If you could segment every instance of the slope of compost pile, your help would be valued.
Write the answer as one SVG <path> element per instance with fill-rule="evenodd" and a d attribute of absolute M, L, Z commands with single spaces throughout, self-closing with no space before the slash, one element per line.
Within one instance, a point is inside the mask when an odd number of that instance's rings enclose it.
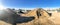
<path fill-rule="evenodd" d="M 52 15 L 50 14 L 46 11 L 43 9 L 37 8 L 33 10 L 32 10 L 29 12 L 25 14 L 19 14 L 21 15 L 15 14 L 17 13 L 10 9 L 5 10 L 7 9 L 0 11 L 0 25 L 60 25 L 59 22 L 59 16 L 58 18 L 59 15 L 59 14 L 56 16 L 57 13 L 52 13 Z M 54 19 L 54 17 L 55 17 L 55 18 Z M 57 20 L 58 19 L 58 22 Z"/>
<path fill-rule="evenodd" d="M 22 16 L 34 16 L 36 18 L 34 20 L 26 23 L 18 24 L 19 25 L 55 25 L 54 22 L 50 21 L 49 19 L 51 16 L 48 12 L 43 9 L 37 8 L 39 9 L 36 9 L 32 10 L 26 14 L 22 14 Z"/>

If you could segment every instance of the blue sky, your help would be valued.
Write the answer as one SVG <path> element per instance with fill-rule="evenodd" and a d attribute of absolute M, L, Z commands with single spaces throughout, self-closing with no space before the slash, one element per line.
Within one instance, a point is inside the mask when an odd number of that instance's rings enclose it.
<path fill-rule="evenodd" d="M 48 7 L 49 8 L 60 7 L 60 0 L 3 0 L 1 1 L 0 2 L 1 4 L 6 7 L 15 8 L 41 8 L 39 7 L 44 8 Z"/>

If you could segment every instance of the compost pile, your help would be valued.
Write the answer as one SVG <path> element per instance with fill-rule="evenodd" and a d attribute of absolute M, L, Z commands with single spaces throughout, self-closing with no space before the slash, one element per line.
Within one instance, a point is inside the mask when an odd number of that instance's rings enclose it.
<path fill-rule="evenodd" d="M 18 15 L 17 13 L 10 9 L 5 9 L 1 11 L 0 12 L 0 25 L 55 25 L 55 23 L 48 18 L 51 18 L 51 14 L 50 14 L 46 11 L 43 9 L 37 8 L 39 9 L 35 8 L 37 9 L 32 10 L 29 12 L 25 14 L 22 14 Z"/>

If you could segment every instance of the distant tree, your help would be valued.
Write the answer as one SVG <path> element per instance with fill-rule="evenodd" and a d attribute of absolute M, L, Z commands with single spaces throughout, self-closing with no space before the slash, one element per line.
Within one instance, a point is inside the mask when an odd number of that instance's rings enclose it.
<path fill-rule="evenodd" d="M 16 10 L 14 8 L 11 10 Z"/>
<path fill-rule="evenodd" d="M 21 8 L 20 10 L 19 8 L 19 12 L 17 13 L 23 13 Z"/>
<path fill-rule="evenodd" d="M 60 8 L 55 10 L 59 11 L 57 12 L 60 12 Z"/>
<path fill-rule="evenodd" d="M 60 11 L 60 8 L 59 9 Z"/>

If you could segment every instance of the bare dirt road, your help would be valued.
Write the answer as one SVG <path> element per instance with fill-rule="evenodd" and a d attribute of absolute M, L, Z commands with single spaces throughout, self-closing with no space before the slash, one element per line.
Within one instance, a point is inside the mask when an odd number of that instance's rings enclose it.
<path fill-rule="evenodd" d="M 60 25 L 60 12 L 52 12 L 52 15 L 49 19 L 55 23 L 56 25 Z"/>

